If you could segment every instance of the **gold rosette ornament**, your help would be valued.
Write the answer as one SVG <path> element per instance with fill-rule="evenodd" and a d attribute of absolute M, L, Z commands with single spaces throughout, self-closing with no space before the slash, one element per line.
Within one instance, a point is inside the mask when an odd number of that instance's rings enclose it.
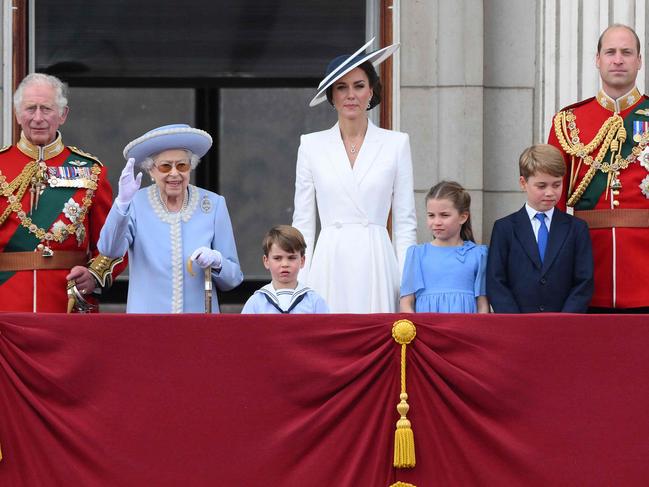
<path fill-rule="evenodd" d="M 395 341 L 401 345 L 400 376 L 401 388 L 400 401 L 397 407 L 400 417 L 396 424 L 394 451 L 394 466 L 398 468 L 411 468 L 415 466 L 415 457 L 414 434 L 412 429 L 410 420 L 406 417 L 410 407 L 407 402 L 408 396 L 406 392 L 406 351 L 407 345 L 413 341 L 416 335 L 416 329 L 414 325 L 411 321 L 403 319 L 395 322 L 392 328 L 392 335 Z"/>

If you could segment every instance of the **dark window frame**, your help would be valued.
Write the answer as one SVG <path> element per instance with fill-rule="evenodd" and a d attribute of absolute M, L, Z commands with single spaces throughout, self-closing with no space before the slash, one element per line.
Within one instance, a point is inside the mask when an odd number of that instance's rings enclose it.
<path fill-rule="evenodd" d="M 132 77 L 116 78 L 80 77 L 59 75 L 61 79 L 71 87 L 96 88 L 108 87 L 113 88 L 187 88 L 195 90 L 195 102 L 196 126 L 210 133 L 213 137 L 215 147 L 219 144 L 220 129 L 219 124 L 220 90 L 224 88 L 311 88 L 315 89 L 321 79 L 307 78 L 147 78 Z M 210 151 L 196 170 L 196 185 L 219 193 L 219 151 Z M 243 304 L 252 293 L 268 282 L 268 280 L 244 279 L 243 283 L 231 291 L 218 293 L 219 304 Z M 125 303 L 127 298 L 128 280 L 118 278 L 100 300 L 109 304 Z"/>

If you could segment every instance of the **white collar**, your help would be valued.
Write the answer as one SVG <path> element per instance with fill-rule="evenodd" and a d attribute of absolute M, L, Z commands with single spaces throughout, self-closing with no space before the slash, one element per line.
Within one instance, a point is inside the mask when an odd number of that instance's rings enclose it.
<path fill-rule="evenodd" d="M 535 218 L 536 214 L 541 213 L 545 214 L 549 221 L 553 220 L 552 219 L 553 213 L 555 209 L 554 207 L 544 212 L 539 211 L 532 208 L 526 201 L 525 206 L 525 208 L 529 217 L 531 221 L 535 220 Z"/>
<path fill-rule="evenodd" d="M 298 282 L 295 289 L 280 289 L 276 290 L 271 282 L 254 292 L 256 293 L 265 294 L 269 298 L 278 306 L 280 305 L 280 301 L 277 294 L 284 293 L 292 293 L 289 303 L 285 310 L 290 308 L 297 299 L 311 290 L 309 287 L 305 286 Z"/>

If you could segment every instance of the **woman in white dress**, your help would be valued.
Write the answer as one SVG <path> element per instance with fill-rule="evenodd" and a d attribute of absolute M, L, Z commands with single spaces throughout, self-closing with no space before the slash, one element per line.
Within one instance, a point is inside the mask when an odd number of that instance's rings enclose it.
<path fill-rule="evenodd" d="M 416 243 L 416 221 L 414 205 L 412 168 L 408 134 L 381 129 L 368 120 L 367 111 L 380 103 L 381 86 L 375 67 L 397 50 L 398 45 L 389 46 L 370 53 L 364 53 L 371 41 L 353 54 L 337 57 L 331 62 L 310 106 L 315 106 L 326 99 L 337 111 L 339 121 L 331 129 L 302 136 L 297 159 L 293 225 L 303 233 L 307 244 L 306 262 L 299 279 L 321 295 L 334 313 L 366 313 L 395 312 L 398 308 L 399 282 L 407 248 Z M 316 209 L 321 223 L 321 229 L 315 249 Z M 392 210 L 392 235 L 388 235 L 387 224 Z"/>

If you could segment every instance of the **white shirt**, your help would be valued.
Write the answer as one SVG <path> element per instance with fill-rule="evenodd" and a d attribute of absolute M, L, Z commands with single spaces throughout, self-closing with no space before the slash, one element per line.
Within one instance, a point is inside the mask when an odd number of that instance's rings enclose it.
<path fill-rule="evenodd" d="M 535 239 L 538 243 L 538 235 L 541 223 L 535 216 L 539 213 L 543 213 L 545 216 L 545 223 L 549 233 L 550 228 L 553 214 L 554 210 L 554 207 L 549 210 L 542 212 L 536 210 L 527 203 L 526 202 L 525 207 L 527 212 L 530 219 Z"/>

